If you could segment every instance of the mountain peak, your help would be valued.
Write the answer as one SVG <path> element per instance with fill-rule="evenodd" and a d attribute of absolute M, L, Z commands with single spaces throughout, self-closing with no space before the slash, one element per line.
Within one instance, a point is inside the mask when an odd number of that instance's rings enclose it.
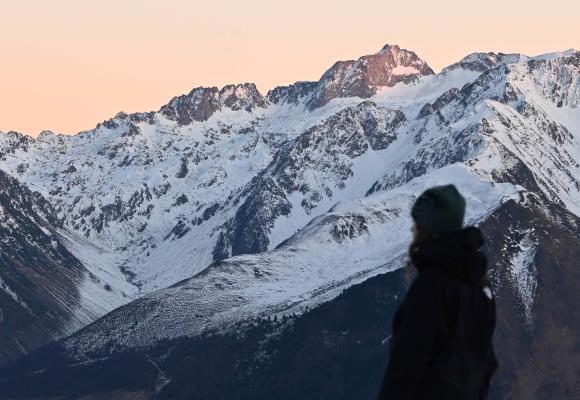
<path fill-rule="evenodd" d="M 479 52 L 473 53 L 466 56 L 457 62 L 446 67 L 441 71 L 444 73 L 460 68 L 469 71 L 482 73 L 500 64 L 518 62 L 521 57 L 521 55 L 517 53 L 511 53 Z"/>
<path fill-rule="evenodd" d="M 215 112 L 227 107 L 235 111 L 240 110 L 250 111 L 257 107 L 265 107 L 266 101 L 264 97 L 259 92 L 254 83 L 244 83 L 242 84 L 229 84 L 220 89 L 216 87 L 197 87 L 191 90 L 188 94 L 175 97 L 167 104 L 161 107 L 160 112 L 170 119 L 176 121 L 181 125 L 186 125 L 196 121 L 200 122 L 205 121 L 211 117 Z"/>
<path fill-rule="evenodd" d="M 414 52 L 401 48 L 397 45 L 386 44 L 378 53 L 363 56 L 356 60 L 341 61 L 337 62 L 323 74 L 319 82 L 319 88 L 310 102 L 309 107 L 313 109 L 322 106 L 334 98 L 347 97 L 358 97 L 367 98 L 373 96 L 380 88 L 391 87 L 401 82 L 410 83 L 417 81 L 420 77 L 434 74 L 433 70 L 421 59 Z"/>
<path fill-rule="evenodd" d="M 580 56 L 580 51 L 573 49 L 575 48 L 571 48 L 563 51 L 553 52 L 547 53 L 531 57 L 532 60 L 547 60 L 554 59 L 571 57 L 576 56 L 576 57 Z"/>
<path fill-rule="evenodd" d="M 395 44 L 393 45 L 389 44 L 385 44 L 381 49 L 380 52 L 394 50 L 400 50 L 400 48 L 399 46 Z"/>
<path fill-rule="evenodd" d="M 51 140 L 52 137 L 59 136 L 50 130 L 44 130 L 40 132 L 36 139 L 37 140 Z"/>
<path fill-rule="evenodd" d="M 259 91 L 254 83 L 245 83 L 241 84 L 230 84 L 223 87 L 219 92 L 219 99 L 223 102 L 224 106 L 233 110 L 242 110 L 250 111 L 256 107 L 265 107 L 266 103 L 265 99 Z"/>

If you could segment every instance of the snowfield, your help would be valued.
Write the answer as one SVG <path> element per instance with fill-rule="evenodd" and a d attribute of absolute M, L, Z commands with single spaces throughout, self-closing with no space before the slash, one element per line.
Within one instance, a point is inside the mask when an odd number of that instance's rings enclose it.
<path fill-rule="evenodd" d="M 111 344 L 101 337 L 101 332 L 108 331 L 115 347 L 139 347 L 151 345 L 162 339 L 197 335 L 204 332 L 228 329 L 238 322 L 260 317 L 300 313 L 338 295 L 346 288 L 374 276 L 400 267 L 404 264 L 406 247 L 411 238 L 410 227 L 412 223 L 409 211 L 416 197 L 429 186 L 452 182 L 459 188 L 466 198 L 467 210 L 466 220 L 473 225 L 486 217 L 504 202 L 511 199 L 518 201 L 520 188 L 508 183 L 485 182 L 463 165 L 454 164 L 415 179 L 397 189 L 372 195 L 363 199 L 340 202 L 328 212 L 314 219 L 296 234 L 273 250 L 253 255 L 241 255 L 213 264 L 202 272 L 169 288 L 151 294 L 115 311 L 67 341 L 66 345 L 80 352 L 95 350 Z"/>

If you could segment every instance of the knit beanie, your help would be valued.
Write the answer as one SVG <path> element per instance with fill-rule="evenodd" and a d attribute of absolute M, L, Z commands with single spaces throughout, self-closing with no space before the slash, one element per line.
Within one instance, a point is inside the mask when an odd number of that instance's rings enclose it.
<path fill-rule="evenodd" d="M 465 211 L 465 200 L 454 185 L 450 184 L 448 185 L 436 186 L 426 190 L 418 197 L 413 206 L 411 212 L 412 217 L 419 229 L 431 233 L 448 233 L 456 231 L 462 228 Z"/>

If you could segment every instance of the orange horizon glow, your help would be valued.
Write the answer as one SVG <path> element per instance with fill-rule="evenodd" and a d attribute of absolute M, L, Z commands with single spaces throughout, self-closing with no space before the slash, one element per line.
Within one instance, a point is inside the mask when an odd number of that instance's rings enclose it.
<path fill-rule="evenodd" d="M 358 1 L 294 0 L 291 4 L 261 0 L 200 2 L 180 0 L 153 1 L 149 0 L 22 0 L 16 1 L 0 0 L 0 131 L 17 131 L 35 136 L 43 130 L 72 134 L 89 129 L 120 111 L 131 112 L 157 110 L 174 96 L 186 93 L 196 86 L 223 86 L 230 83 L 255 82 L 262 95 L 277 85 L 286 85 L 302 80 L 317 80 L 335 61 L 351 59 L 378 52 L 386 42 L 414 51 L 436 71 L 474 51 L 513 52 L 534 55 L 580 47 L 580 1 L 556 0 L 535 5 L 528 1 L 507 1 L 490 0 L 476 7 L 468 2 L 449 0 L 436 2 L 390 3 L 383 0 Z"/>

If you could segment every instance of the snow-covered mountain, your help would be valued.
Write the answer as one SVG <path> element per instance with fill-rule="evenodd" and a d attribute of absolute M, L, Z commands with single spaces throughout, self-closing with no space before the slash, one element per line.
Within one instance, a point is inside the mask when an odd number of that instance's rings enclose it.
<path fill-rule="evenodd" d="M 580 126 L 579 91 L 580 53 L 573 50 L 533 57 L 516 54 L 475 53 L 435 74 L 414 52 L 388 45 L 376 54 L 334 64 L 317 82 L 303 82 L 276 88 L 263 97 L 252 83 L 221 88 L 198 88 L 175 98 L 156 112 L 117 115 L 93 129 L 70 137 L 45 131 L 36 139 L 13 132 L 0 134 L 0 168 L 51 206 L 55 241 L 89 271 L 74 281 L 80 298 L 89 299 L 101 308 L 81 302 L 70 307 L 70 319 L 88 322 L 123 303 L 136 299 L 63 342 L 60 349 L 76 360 L 148 348 L 184 337 L 198 338 L 210 332 L 226 333 L 257 318 L 302 315 L 329 302 L 351 286 L 364 285 L 371 277 L 399 269 L 409 237 L 409 208 L 415 195 L 428 186 L 453 181 L 468 198 L 469 223 L 485 221 L 496 234 L 489 237 L 505 247 L 492 246 L 492 257 L 512 272 L 497 270 L 494 276 L 499 287 L 508 282 L 506 306 L 527 334 L 537 328 L 536 307 L 544 290 L 536 268 L 548 268 L 551 259 L 538 259 L 540 234 L 526 226 L 494 220 L 495 216 L 513 208 L 540 221 L 567 221 L 558 235 L 561 241 L 576 240 L 580 232 L 574 218 L 580 216 Z M 555 325 L 578 331 L 577 320 L 569 326 L 559 320 Z"/>
<path fill-rule="evenodd" d="M 337 67 L 330 68 L 318 82 L 303 90 L 305 83 L 272 90 L 264 99 L 252 84 L 211 88 L 197 88 L 187 95 L 174 98 L 157 113 L 119 114 L 94 129 L 71 137 L 44 132 L 36 139 L 14 133 L 0 135 L 0 168 L 40 193 L 54 206 L 69 235 L 71 251 L 98 276 L 131 298 L 176 282 L 202 270 L 215 259 L 272 248 L 340 200 L 361 197 L 369 190 L 393 187 L 427 171 L 454 162 L 478 158 L 482 175 L 497 173 L 514 151 L 526 162 L 543 163 L 542 157 L 564 163 L 561 167 L 536 165 L 544 190 L 578 212 L 577 187 L 567 196 L 565 187 L 577 176 L 572 132 L 577 125 L 577 53 L 572 52 L 529 59 L 523 56 L 472 55 L 436 75 L 414 54 L 390 45 L 377 54 L 347 62 L 349 80 L 328 78 Z M 518 123 L 517 128 L 501 135 L 505 115 Z M 309 111 L 321 92 L 333 94 L 324 105 Z M 562 77 L 561 86 L 551 88 L 546 76 Z M 366 91 L 347 92 L 361 78 Z M 421 73 L 412 75 L 400 69 L 411 66 Z M 552 177 L 559 170 L 572 176 Z M 514 150 L 514 146 L 527 145 L 528 150 Z M 485 129 L 498 133 L 486 136 Z M 537 144 L 547 138 L 546 146 Z M 481 152 L 490 151 L 491 159 Z"/>
<path fill-rule="evenodd" d="M 451 181 L 462 187 L 469 206 L 465 221 L 476 223 L 484 219 L 503 203 L 511 199 L 519 201 L 520 193 L 513 184 L 481 181 L 461 165 L 451 165 L 438 170 L 436 174 L 423 176 L 391 191 L 381 192 L 365 198 L 338 203 L 328 212 L 314 219 L 297 233 L 283 242 L 275 250 L 237 256 L 212 264 L 202 272 L 167 289 L 153 293 L 116 310 L 65 343 L 78 353 L 94 351 L 103 347 L 145 347 L 165 339 L 189 335 L 196 336 L 206 332 L 226 330 L 236 323 L 261 318 L 297 313 L 331 299 L 346 288 L 378 274 L 391 271 L 402 266 L 407 244 L 411 238 L 409 209 L 418 193 L 433 185 Z M 102 332 L 108 333 L 105 339 Z"/>
<path fill-rule="evenodd" d="M 432 73 L 429 67 L 413 53 L 386 45 L 378 54 L 343 63 L 343 74 L 335 78 L 337 66 L 330 68 L 317 83 L 274 89 L 264 98 L 251 83 L 221 88 L 196 88 L 188 94 L 174 98 L 158 112 L 127 114 L 121 113 L 91 130 L 71 137 L 43 131 L 36 139 L 12 132 L 0 135 L 0 168 L 42 194 L 55 208 L 66 229 L 70 249 L 92 272 L 129 297 L 135 297 L 169 285 L 200 271 L 214 260 L 232 255 L 271 248 L 339 200 L 364 195 L 369 183 L 380 175 L 361 181 L 362 171 L 372 163 L 383 163 L 382 153 L 408 119 L 397 105 L 391 110 L 371 102 L 360 104 L 360 98 L 397 83 L 417 83 L 421 77 Z M 268 196 L 273 195 L 280 182 L 262 192 L 262 186 L 274 181 L 296 179 L 298 173 L 302 182 L 287 183 L 280 201 L 288 203 L 286 196 L 296 191 L 297 201 L 305 204 L 277 205 L 270 210 L 259 210 L 272 213 L 266 224 L 269 228 L 287 206 L 302 214 L 291 227 L 293 231 L 276 233 L 275 237 L 259 232 L 252 238 L 251 227 L 240 227 L 240 220 Z M 325 139 L 324 154 L 300 168 L 301 158 L 314 156 L 319 138 Z M 298 163 L 289 176 L 280 176 L 287 163 Z M 369 138 L 359 138 L 361 123 L 365 126 Z M 337 136 L 325 138 L 326 131 Z M 436 87 L 431 96 L 440 95 Z M 275 177 L 267 175 L 276 168 Z"/>

